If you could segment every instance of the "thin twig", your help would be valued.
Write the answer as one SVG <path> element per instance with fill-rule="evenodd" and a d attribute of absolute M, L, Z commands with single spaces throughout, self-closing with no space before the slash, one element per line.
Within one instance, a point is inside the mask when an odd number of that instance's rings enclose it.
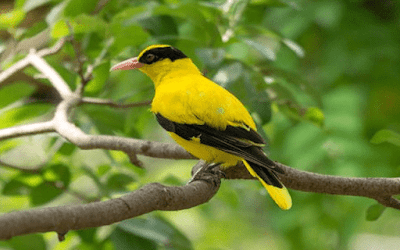
<path fill-rule="evenodd" d="M 43 57 L 49 55 L 55 54 L 55 53 L 59 52 L 64 45 L 66 40 L 64 36 L 63 38 L 60 38 L 52 47 L 43 49 L 37 52 L 37 54 L 39 57 Z"/>
<path fill-rule="evenodd" d="M 104 47 L 97 58 L 95 59 L 94 63 L 88 66 L 85 74 L 84 77 L 88 81 L 92 79 L 92 75 L 94 68 L 95 68 L 99 65 L 106 55 L 108 51 L 108 50 L 113 43 L 114 42 L 114 38 L 111 38 L 107 40 Z M 82 90 L 78 93 L 82 93 L 83 89 Z"/>
<path fill-rule="evenodd" d="M 28 66 L 30 62 L 28 58 L 26 56 L 25 58 L 17 62 L 10 67 L 4 71 L 0 73 L 0 83 L 1 83 L 6 79 L 10 77 L 15 73 L 23 69 Z"/>
<path fill-rule="evenodd" d="M 69 30 L 70 35 L 68 40 L 71 43 L 74 50 L 77 62 L 77 72 L 80 78 L 81 78 L 81 83 L 83 89 L 89 80 L 85 78 L 84 73 L 84 62 L 82 59 L 83 56 L 80 44 L 75 40 L 74 31 L 72 26 L 69 21 L 66 21 L 67 26 Z"/>
<path fill-rule="evenodd" d="M 4 71 L 0 73 L 0 83 L 11 76 L 18 71 L 22 70 L 23 69 L 28 66 L 31 62 L 31 58 L 25 57 Z M 65 38 L 63 38 L 58 41 L 57 41 L 53 47 L 44 49 L 37 52 L 37 56 L 42 57 L 56 53 L 61 49 L 65 42 Z"/>
<path fill-rule="evenodd" d="M 136 153 L 134 152 L 131 152 L 127 153 L 127 154 L 130 160 L 130 162 L 136 166 L 140 167 L 141 168 L 145 167 L 143 166 L 143 162 L 141 162 L 138 158 Z"/>
<path fill-rule="evenodd" d="M 128 103 L 124 104 L 116 102 L 112 101 L 114 100 L 96 98 L 88 97 L 83 97 L 81 101 L 81 104 L 89 104 L 102 105 L 109 106 L 115 108 L 130 108 L 135 107 L 146 106 L 150 105 L 152 101 L 150 100 L 143 101 L 139 102 Z"/>
<path fill-rule="evenodd" d="M 22 172 L 29 173 L 36 173 L 40 172 L 41 168 L 45 165 L 41 163 L 31 168 L 19 166 L 14 164 L 8 163 L 1 160 L 0 161 L 0 166 L 1 164 L 4 168 L 5 167 L 17 170 Z"/>
<path fill-rule="evenodd" d="M 52 121 L 45 121 L 47 122 L 42 122 L 36 123 L 17 126 L 12 127 L 3 129 L 0 130 L 0 140 L 2 140 L 19 137 L 29 135 L 39 134 L 51 132 L 55 132 L 55 130 L 54 125 Z"/>
<path fill-rule="evenodd" d="M 72 93 L 68 85 L 56 71 L 42 58 L 37 55 L 34 50 L 31 50 L 31 51 L 27 57 L 26 57 L 32 65 L 40 71 L 52 84 L 57 90 L 60 94 L 62 98 L 66 98 L 68 96 L 72 94 Z"/>

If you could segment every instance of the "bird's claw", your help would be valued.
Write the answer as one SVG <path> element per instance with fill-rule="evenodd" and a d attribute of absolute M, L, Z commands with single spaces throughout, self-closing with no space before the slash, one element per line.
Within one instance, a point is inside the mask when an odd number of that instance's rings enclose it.
<path fill-rule="evenodd" d="M 190 179 L 188 183 L 191 183 L 198 180 L 205 181 L 210 183 L 217 184 L 216 181 L 217 178 L 219 183 L 220 179 L 225 177 L 225 174 L 220 168 L 221 163 L 210 163 L 212 164 L 207 164 L 202 167 L 194 173 L 192 178 Z"/>

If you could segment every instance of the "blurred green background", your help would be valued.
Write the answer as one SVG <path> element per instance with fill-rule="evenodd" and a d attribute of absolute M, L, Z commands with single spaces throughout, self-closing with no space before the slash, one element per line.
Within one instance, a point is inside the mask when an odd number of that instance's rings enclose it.
<path fill-rule="evenodd" d="M 323 174 L 360 177 L 395 177 L 400 175 L 400 8 L 399 2 L 394 0 L 314 1 L 292 0 L 207 1 L 49 0 L 19 0 L 0 2 L 0 55 L 2 71 L 25 56 L 31 46 L 39 49 L 52 45 L 60 38 L 71 35 L 83 54 L 84 70 L 97 60 L 92 79 L 85 89 L 85 96 L 107 98 L 126 103 L 151 99 L 154 94 L 152 82 L 139 71 L 109 72 L 110 65 L 136 55 L 147 45 L 161 43 L 171 44 L 186 53 L 207 76 L 228 89 L 243 101 L 254 117 L 269 143 L 266 149 L 271 158 L 295 168 Z M 106 227 L 69 232 L 60 244 L 55 233 L 22 236 L 0 243 L 0 249 L 288 249 L 398 249 L 400 244 L 400 212 L 393 209 L 385 209 L 371 199 L 308 193 L 291 190 L 294 205 L 290 211 L 281 211 L 271 200 L 258 181 L 225 180 L 216 196 L 208 203 L 188 210 L 173 212 L 156 212 Z M 191 167 L 196 161 L 140 158 L 145 164 L 145 171 L 132 165 L 122 152 L 98 150 L 82 151 L 54 134 L 47 134 L 0 141 L 0 213 L 36 207 L 83 203 L 116 197 L 151 182 L 183 186 L 189 179 Z M 50 82 L 36 77 L 38 71 L 29 67 L 10 80 L 0 83 L 0 128 L 50 119 L 57 100 L 46 87 Z M 105 134 L 172 142 L 160 128 L 147 107 L 121 109 L 92 105 L 82 105 L 74 112 L 74 122 L 88 134 Z M 76 55 L 71 42 L 67 42 L 59 53 L 45 58 L 74 89 L 79 82 Z M 13 165 L 25 168 L 18 170 Z"/>

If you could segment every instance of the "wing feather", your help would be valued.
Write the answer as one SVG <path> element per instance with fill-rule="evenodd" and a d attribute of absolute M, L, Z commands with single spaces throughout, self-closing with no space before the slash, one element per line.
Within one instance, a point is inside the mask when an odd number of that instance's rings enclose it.
<path fill-rule="evenodd" d="M 252 129 L 247 130 L 240 127 L 227 126 L 224 131 L 213 128 L 207 125 L 187 124 L 178 123 L 171 121 L 158 113 L 156 114 L 157 120 L 162 127 L 168 131 L 176 134 L 184 139 L 189 141 L 194 138 L 198 138 L 202 144 L 210 146 L 242 158 L 249 162 L 264 168 L 280 173 L 284 173 L 285 172 L 264 154 L 259 144 L 264 144 L 264 140 L 257 132 Z M 271 175 L 268 171 L 266 174 Z"/>

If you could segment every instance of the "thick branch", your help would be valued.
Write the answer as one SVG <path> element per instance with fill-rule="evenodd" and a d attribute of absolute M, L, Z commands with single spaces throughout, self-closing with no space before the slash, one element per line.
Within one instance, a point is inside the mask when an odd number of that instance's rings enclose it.
<path fill-rule="evenodd" d="M 333 194 L 337 194 L 357 196 L 375 197 L 400 194 L 400 178 L 365 178 L 343 177 L 312 173 L 291 168 L 282 164 L 278 163 L 285 171 L 285 175 L 280 177 L 287 187 L 301 191 L 322 193 Z"/>
<path fill-rule="evenodd" d="M 285 170 L 285 175 L 278 175 L 285 186 L 291 189 L 308 192 L 342 195 L 361 196 L 371 198 L 376 200 L 384 206 L 400 209 L 400 202 L 391 196 L 400 195 L 400 178 L 366 178 L 344 177 L 318 174 L 299 170 L 289 167 L 280 163 L 276 163 L 279 165 Z M 255 179 L 248 172 L 242 164 L 224 170 L 227 179 Z"/>
<path fill-rule="evenodd" d="M 95 202 L 89 204 L 44 208 L 18 212 L 11 212 L 0 217 L 0 239 L 3 240 L 19 235 L 33 233 L 55 231 L 60 234 L 64 234 L 70 230 L 75 230 L 93 227 L 97 227 L 111 224 L 157 210 L 172 211 L 186 209 L 205 203 L 213 197 L 219 189 L 220 181 L 220 175 L 211 172 L 207 175 L 203 176 L 204 180 L 198 180 L 181 187 L 169 187 L 156 183 L 149 184 L 140 189 L 122 197 L 102 202 Z"/>
<path fill-rule="evenodd" d="M 69 110 L 76 106 L 80 100 L 78 97 L 74 98 L 70 97 L 59 104 L 56 111 L 53 121 L 57 132 L 66 139 L 75 145 L 83 149 L 96 149 L 119 150 L 130 154 L 132 153 L 144 155 L 152 157 L 162 158 L 183 159 L 195 159 L 189 153 L 179 146 L 174 144 L 162 143 L 148 141 L 114 136 L 100 135 L 89 135 L 85 133 L 79 128 L 72 123 L 68 121 L 68 116 Z"/>

